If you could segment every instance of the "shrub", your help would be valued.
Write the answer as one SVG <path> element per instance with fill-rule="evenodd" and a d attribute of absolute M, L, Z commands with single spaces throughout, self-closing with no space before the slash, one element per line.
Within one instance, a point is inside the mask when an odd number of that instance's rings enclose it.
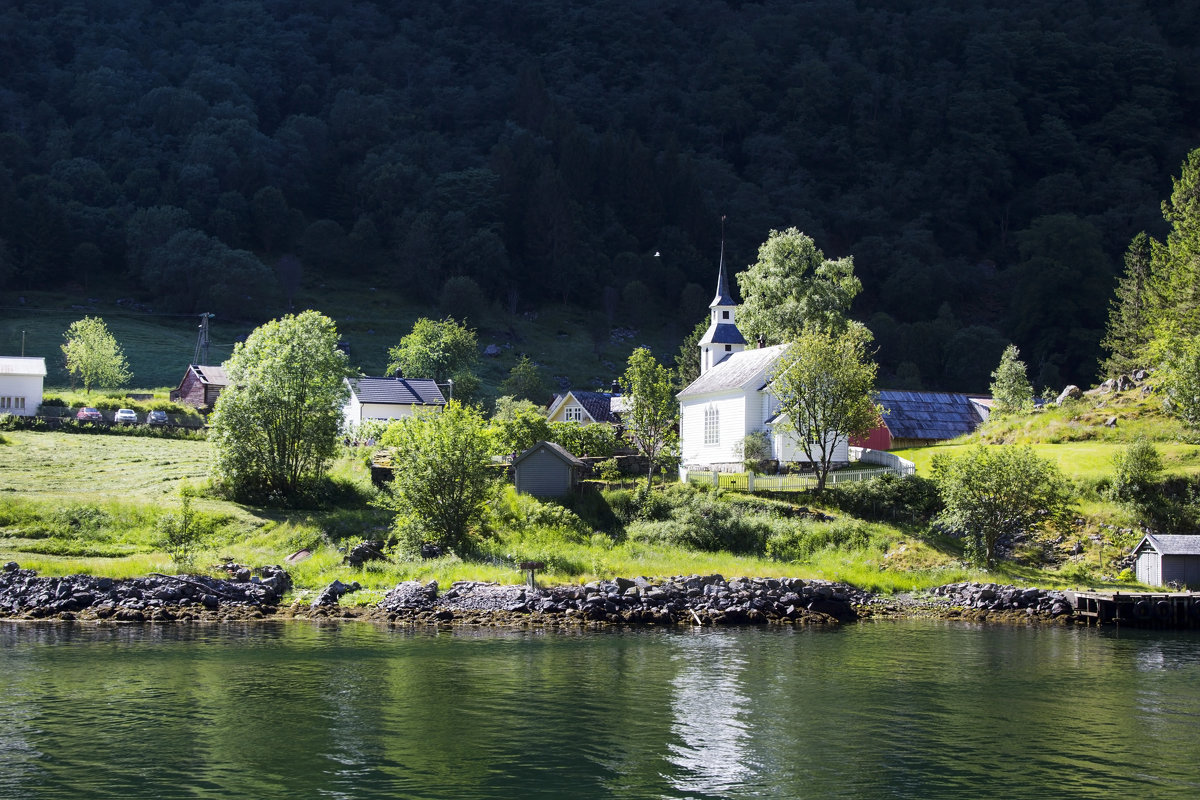
<path fill-rule="evenodd" d="M 51 395 L 47 395 L 42 398 L 41 406 L 64 408 L 68 405 L 64 399 L 58 396 Z"/>
<path fill-rule="evenodd" d="M 737 507 L 724 502 L 717 497 L 696 494 L 672 509 L 668 503 L 669 517 L 656 519 L 647 516 L 630 526 L 627 533 L 631 539 L 710 552 L 725 551 L 736 553 L 761 553 L 770 527 L 769 519 L 759 515 L 747 514 Z"/>
<path fill-rule="evenodd" d="M 179 489 L 180 505 L 178 512 L 169 512 L 160 517 L 157 526 L 160 537 L 158 544 L 172 559 L 179 571 L 188 572 L 193 568 L 195 557 L 210 537 L 213 530 L 213 521 L 206 515 L 192 510 L 191 501 L 194 491 L 190 487 L 184 486 Z"/>
<path fill-rule="evenodd" d="M 841 509 L 861 518 L 877 520 L 892 520 L 927 521 L 941 511 L 942 504 L 935 482 L 916 475 L 903 477 L 889 473 L 864 481 L 839 485 L 831 496 L 831 500 Z"/>
<path fill-rule="evenodd" d="M 1153 444 L 1143 439 L 1138 439 L 1113 456 L 1114 474 L 1108 491 L 1111 499 L 1136 508 L 1152 503 L 1163 468 L 1161 457 Z"/>
<path fill-rule="evenodd" d="M 617 459 L 614 457 L 597 462 L 594 467 L 597 474 L 602 480 L 609 481 L 621 480 L 622 474 Z"/>
<path fill-rule="evenodd" d="M 582 543 L 590 539 L 591 531 L 581 518 L 570 510 L 554 502 L 543 502 L 530 495 L 517 492 L 513 486 L 506 486 L 489 505 L 489 524 L 504 531 L 522 533 L 538 529 L 550 529 L 557 532 L 563 540 Z"/>
<path fill-rule="evenodd" d="M 858 520 L 846 519 L 829 522 L 818 522 L 810 520 L 802 520 L 782 531 L 777 532 L 768 537 L 765 544 L 766 556 L 785 562 L 804 562 L 823 549 L 867 550 L 874 546 L 884 550 L 886 542 L 876 543 L 867 525 Z"/>

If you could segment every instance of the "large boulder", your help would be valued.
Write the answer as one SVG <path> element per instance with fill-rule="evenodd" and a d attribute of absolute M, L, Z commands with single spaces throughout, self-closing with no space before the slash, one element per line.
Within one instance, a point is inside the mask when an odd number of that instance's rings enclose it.
<path fill-rule="evenodd" d="M 1082 390 L 1077 385 L 1067 385 L 1057 398 L 1055 404 L 1060 406 L 1068 400 L 1076 400 L 1082 398 L 1083 394 Z"/>

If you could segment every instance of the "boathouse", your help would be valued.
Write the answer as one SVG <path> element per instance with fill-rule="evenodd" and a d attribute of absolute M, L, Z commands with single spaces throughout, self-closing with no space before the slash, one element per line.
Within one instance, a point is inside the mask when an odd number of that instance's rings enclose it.
<path fill-rule="evenodd" d="M 1193 589 L 1200 589 L 1200 535 L 1145 535 L 1134 549 L 1137 581 L 1152 586 L 1175 584 Z"/>

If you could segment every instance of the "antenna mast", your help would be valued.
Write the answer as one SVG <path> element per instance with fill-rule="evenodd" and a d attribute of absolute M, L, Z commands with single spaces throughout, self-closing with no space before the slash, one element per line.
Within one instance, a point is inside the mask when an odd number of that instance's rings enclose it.
<path fill-rule="evenodd" d="M 209 320 L 216 315 L 206 312 L 199 315 L 201 319 L 199 327 L 199 333 L 192 363 L 199 365 L 209 364 Z"/>

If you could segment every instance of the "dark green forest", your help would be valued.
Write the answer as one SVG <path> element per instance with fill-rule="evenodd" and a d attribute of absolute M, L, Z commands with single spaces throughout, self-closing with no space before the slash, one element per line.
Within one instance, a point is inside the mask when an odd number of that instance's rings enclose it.
<path fill-rule="evenodd" d="M 512 314 L 562 302 L 586 307 L 616 325 L 690 327 L 703 316 L 714 285 L 722 214 L 727 217 L 727 262 L 735 269 L 752 262 L 770 230 L 798 226 L 831 258 L 851 255 L 864 287 L 853 312 L 875 332 L 885 386 L 981 390 L 1007 342 L 1018 343 L 1037 386 L 1089 381 L 1096 373 L 1108 305 L 1125 248 L 1138 231 L 1165 234 L 1159 206 L 1184 155 L 1200 142 L 1200 3 L 1117 0 L 991 3 L 981 0 L 865 1 L 577 0 L 570 2 L 282 0 L 8 2 L 0 15 L 0 287 L 7 294 L 45 288 L 113 286 L 162 311 L 210 311 L 252 321 L 283 309 L 303 279 L 347 275 L 434 307 L 448 279 Z"/>

